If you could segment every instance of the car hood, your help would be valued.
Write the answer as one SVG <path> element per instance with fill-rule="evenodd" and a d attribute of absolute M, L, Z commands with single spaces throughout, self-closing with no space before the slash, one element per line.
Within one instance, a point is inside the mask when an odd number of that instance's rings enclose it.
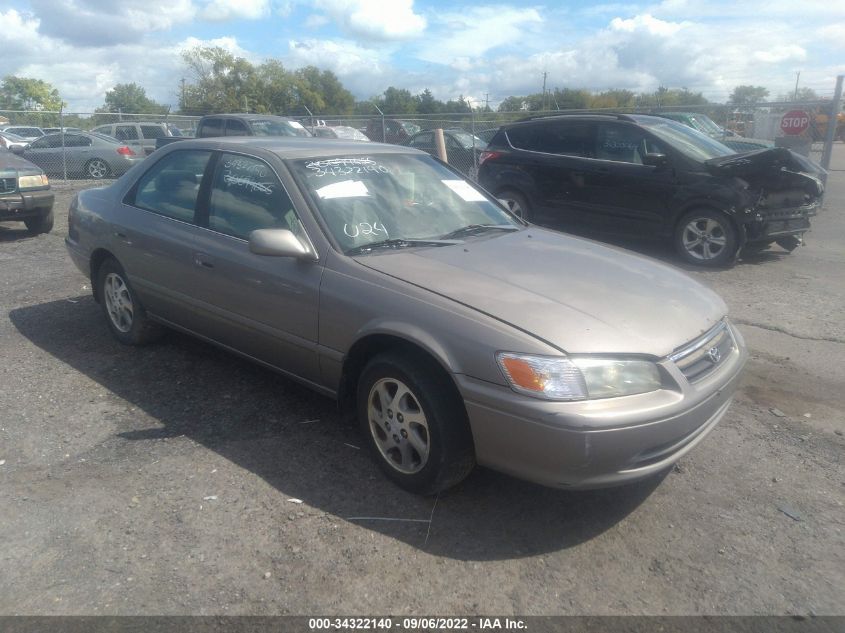
<path fill-rule="evenodd" d="M 814 168 L 812 162 L 784 147 L 772 147 L 715 158 L 704 161 L 705 166 L 712 174 L 737 176 L 758 174 L 776 169 L 785 168 L 790 171 L 809 173 L 816 176 L 814 172 L 821 168 Z"/>
<path fill-rule="evenodd" d="M 716 294 L 673 268 L 623 250 L 531 226 L 528 230 L 477 239 L 461 245 L 380 252 L 355 257 L 360 264 L 441 295 L 505 322 L 569 353 L 645 354 L 662 357 L 711 328 L 727 311 L 725 304 Z"/>
<path fill-rule="evenodd" d="M 4 171 L 11 170 L 15 170 L 20 172 L 40 174 L 43 170 L 29 161 L 5 149 L 0 149 L 0 170 Z"/>

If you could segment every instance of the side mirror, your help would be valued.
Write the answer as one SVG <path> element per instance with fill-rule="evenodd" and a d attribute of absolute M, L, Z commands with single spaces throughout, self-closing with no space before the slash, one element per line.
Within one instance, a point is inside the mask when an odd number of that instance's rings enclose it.
<path fill-rule="evenodd" d="M 656 167 L 662 167 L 668 165 L 668 158 L 665 154 L 659 153 L 648 153 L 643 156 L 642 162 L 645 165 Z"/>
<path fill-rule="evenodd" d="M 251 232 L 249 239 L 249 248 L 252 253 L 259 255 L 278 257 L 291 257 L 299 259 L 305 259 L 316 260 L 316 256 L 309 247 L 305 245 L 288 229 L 261 229 Z"/>
<path fill-rule="evenodd" d="M 11 152 L 17 155 L 23 155 L 25 148 L 25 147 L 18 145 L 14 145 L 9 148 Z"/>

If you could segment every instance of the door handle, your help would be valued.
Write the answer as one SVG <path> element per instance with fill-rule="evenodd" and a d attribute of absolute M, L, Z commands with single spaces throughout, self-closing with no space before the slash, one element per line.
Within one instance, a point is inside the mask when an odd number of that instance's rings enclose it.
<path fill-rule="evenodd" d="M 127 234 L 120 231 L 115 231 L 114 236 L 128 245 L 131 245 L 132 243 Z"/>
<path fill-rule="evenodd" d="M 194 253 L 194 261 L 195 265 L 209 269 L 214 268 L 214 260 L 209 256 L 205 254 L 201 253 Z"/>

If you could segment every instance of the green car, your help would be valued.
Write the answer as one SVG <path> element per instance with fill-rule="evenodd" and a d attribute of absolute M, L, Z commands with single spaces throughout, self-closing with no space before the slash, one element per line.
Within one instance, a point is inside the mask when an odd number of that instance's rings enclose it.
<path fill-rule="evenodd" d="M 739 153 L 758 149 L 774 147 L 774 142 L 762 139 L 745 138 L 721 127 L 706 115 L 697 113 L 685 112 L 661 112 L 654 115 L 673 120 L 681 123 L 713 138 Z"/>

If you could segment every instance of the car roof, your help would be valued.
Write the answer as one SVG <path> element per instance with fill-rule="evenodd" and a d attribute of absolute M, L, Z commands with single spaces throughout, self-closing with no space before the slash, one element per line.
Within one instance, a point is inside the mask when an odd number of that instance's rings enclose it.
<path fill-rule="evenodd" d="M 213 137 L 206 139 L 190 139 L 171 144 L 165 147 L 172 148 L 203 148 L 235 151 L 247 147 L 271 152 L 283 159 L 327 158 L 354 155 L 383 154 L 426 154 L 410 147 L 380 143 L 365 143 L 335 139 L 314 137 Z"/>
<path fill-rule="evenodd" d="M 232 118 L 236 118 L 248 120 L 255 120 L 278 119 L 288 121 L 293 120 L 288 117 L 278 115 L 268 114 L 242 113 L 226 113 L 224 114 L 216 114 L 206 115 L 206 117 Z"/>
<path fill-rule="evenodd" d="M 579 112 L 577 113 L 565 113 L 550 115 L 543 115 L 531 117 L 509 124 L 501 126 L 504 128 L 510 128 L 518 126 L 536 124 L 545 121 L 579 120 L 596 121 L 603 121 L 614 120 L 633 123 L 648 124 L 660 123 L 665 122 L 665 118 L 653 115 L 604 112 Z"/>

